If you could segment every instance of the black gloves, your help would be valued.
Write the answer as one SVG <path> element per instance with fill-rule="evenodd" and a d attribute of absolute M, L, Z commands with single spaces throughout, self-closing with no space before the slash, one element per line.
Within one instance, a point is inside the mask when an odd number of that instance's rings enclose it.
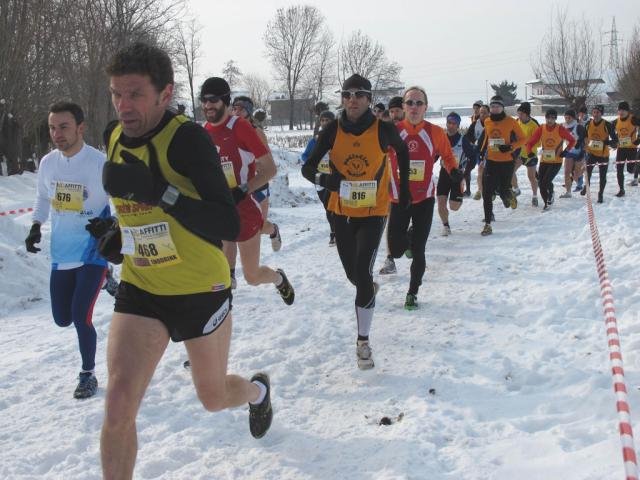
<path fill-rule="evenodd" d="M 568 153 L 567 149 L 564 149 L 559 155 L 559 157 L 563 158 L 567 157 Z"/>
<path fill-rule="evenodd" d="M 34 254 L 42 250 L 34 246 L 36 243 L 40 243 L 41 239 L 40 223 L 33 223 L 29 233 L 25 240 L 26 248 L 27 251 Z"/>
<path fill-rule="evenodd" d="M 412 202 L 412 198 L 411 194 L 409 190 L 405 190 L 401 188 L 399 193 L 399 197 L 398 204 L 401 209 L 407 209 L 411 206 Z"/>
<path fill-rule="evenodd" d="M 246 198 L 248 191 L 246 184 L 244 184 L 235 187 L 231 189 L 231 191 L 234 202 L 236 205 Z"/>
<path fill-rule="evenodd" d="M 109 218 L 91 218 L 85 228 L 93 237 L 98 239 L 98 253 L 109 262 L 115 264 L 121 264 L 123 260 L 123 255 L 121 254 L 122 242 L 120 228 L 114 216 Z"/>
<path fill-rule="evenodd" d="M 320 185 L 330 191 L 335 192 L 340 191 L 340 184 L 344 178 L 336 169 L 330 174 L 322 174 L 320 178 Z"/>
<path fill-rule="evenodd" d="M 632 143 L 636 146 L 639 146 L 640 144 L 640 136 L 638 136 L 638 138 Z"/>
<path fill-rule="evenodd" d="M 510 145 L 499 145 L 498 148 L 500 152 L 505 153 L 511 152 L 512 148 L 512 146 Z"/>
<path fill-rule="evenodd" d="M 527 156 L 527 158 L 531 159 L 532 160 L 537 158 L 536 154 L 533 152 L 529 152 Z"/>
<path fill-rule="evenodd" d="M 454 183 L 458 183 L 464 179 L 464 175 L 462 171 L 461 170 L 457 168 L 453 168 L 449 173 L 451 179 Z"/>
<path fill-rule="evenodd" d="M 105 191 L 113 197 L 121 198 L 151 205 L 157 205 L 168 186 L 167 182 L 162 176 L 160 172 L 155 173 L 141 160 L 130 152 L 124 150 L 119 153 L 124 162 L 120 165 L 110 161 L 105 163 L 103 170 L 103 176 L 102 180 Z"/>

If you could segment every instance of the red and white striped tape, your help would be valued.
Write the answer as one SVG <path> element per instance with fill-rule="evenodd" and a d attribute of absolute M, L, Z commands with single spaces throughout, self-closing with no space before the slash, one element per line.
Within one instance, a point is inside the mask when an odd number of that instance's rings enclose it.
<path fill-rule="evenodd" d="M 619 165 L 617 164 L 634 163 L 640 163 L 640 160 L 625 160 L 623 161 L 616 161 L 612 162 L 612 164 Z M 604 162 L 588 163 L 587 161 L 587 166 L 600 166 L 609 165 L 610 163 L 608 162 Z"/>
<path fill-rule="evenodd" d="M 589 223 L 591 232 L 592 242 L 600 284 L 608 345 L 610 353 L 610 358 L 619 424 L 619 432 L 621 440 L 625 471 L 627 480 L 638 480 L 638 469 L 626 386 L 624 376 L 623 363 L 616 317 L 613 294 L 593 209 L 588 178 L 584 177 L 587 182 L 586 197 Z"/>
<path fill-rule="evenodd" d="M 0 212 L 0 216 L 4 216 L 21 214 L 31 212 L 33 211 L 33 208 L 23 208 L 19 209 L 11 210 Z"/>

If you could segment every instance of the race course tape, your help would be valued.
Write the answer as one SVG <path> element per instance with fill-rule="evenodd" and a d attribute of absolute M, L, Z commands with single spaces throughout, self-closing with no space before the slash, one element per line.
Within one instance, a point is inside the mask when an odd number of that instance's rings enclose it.
<path fill-rule="evenodd" d="M 0 212 L 0 216 L 4 216 L 21 214 L 31 212 L 33 211 L 33 208 L 26 208 L 22 209 L 23 208 L 19 209 L 11 210 Z"/>
<path fill-rule="evenodd" d="M 593 209 L 589 183 L 586 177 L 587 183 L 586 196 L 589 223 L 590 227 L 594 254 L 599 278 L 610 358 L 612 372 L 614 392 L 616 396 L 616 405 L 625 471 L 627 480 L 638 480 L 638 469 L 627 392 L 624 376 L 623 362 L 614 303 L 613 293 L 606 265 Z"/>

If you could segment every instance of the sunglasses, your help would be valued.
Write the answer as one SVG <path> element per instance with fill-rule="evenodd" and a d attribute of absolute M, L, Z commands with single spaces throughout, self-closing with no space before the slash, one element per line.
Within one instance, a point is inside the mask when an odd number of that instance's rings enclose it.
<path fill-rule="evenodd" d="M 425 105 L 425 102 L 421 100 L 413 101 L 415 100 L 407 100 L 403 102 L 406 105 L 410 107 L 414 106 L 414 105 L 419 107 Z"/>
<path fill-rule="evenodd" d="M 216 103 L 221 100 L 224 95 L 216 95 L 208 94 L 206 95 L 202 95 L 200 98 L 201 103 L 204 104 L 208 102 L 212 103 Z"/>
<path fill-rule="evenodd" d="M 358 90 L 354 92 L 346 90 L 345 90 L 341 92 L 341 95 L 343 99 L 350 99 L 354 97 L 358 99 L 363 99 L 361 98 L 367 97 L 368 98 L 371 94 L 371 92 L 366 90 Z"/>

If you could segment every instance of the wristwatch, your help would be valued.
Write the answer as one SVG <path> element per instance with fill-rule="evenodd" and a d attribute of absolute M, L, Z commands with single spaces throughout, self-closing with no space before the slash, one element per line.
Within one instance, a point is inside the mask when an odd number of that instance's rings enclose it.
<path fill-rule="evenodd" d="M 158 204 L 158 206 L 165 210 L 175 205 L 180 195 L 180 193 L 178 189 L 171 185 L 169 185 L 163 194 Z"/>

